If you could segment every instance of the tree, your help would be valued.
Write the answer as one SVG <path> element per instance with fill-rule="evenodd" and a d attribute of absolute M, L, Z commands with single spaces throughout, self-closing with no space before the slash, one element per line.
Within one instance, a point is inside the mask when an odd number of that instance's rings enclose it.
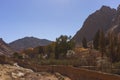
<path fill-rule="evenodd" d="M 109 47 L 109 53 L 111 61 L 114 62 L 114 60 L 115 54 L 114 56 L 115 52 L 115 48 L 113 47 L 115 47 L 114 42 L 114 38 L 113 34 L 110 34 L 110 39 L 109 37 L 110 41 L 109 44 L 110 42 Z"/>
<path fill-rule="evenodd" d="M 54 42 L 46 46 L 46 48 L 47 58 L 50 58 L 54 56 L 53 54 L 54 52 L 55 47 L 55 43 Z"/>
<path fill-rule="evenodd" d="M 45 49 L 44 46 L 39 46 L 38 49 L 39 54 L 44 54 L 45 53 Z"/>
<path fill-rule="evenodd" d="M 56 39 L 55 52 L 55 58 L 58 59 L 61 57 L 66 57 L 66 55 L 67 51 L 73 49 L 74 47 L 74 42 L 70 39 L 72 38 L 65 35 L 61 35 L 60 37 Z"/>
<path fill-rule="evenodd" d="M 88 48 L 87 45 L 87 41 L 85 37 L 83 37 L 82 44 L 82 45 L 84 48 Z"/>
<path fill-rule="evenodd" d="M 118 58 L 119 47 L 119 43 L 117 39 L 117 37 L 114 32 L 110 32 L 109 35 L 109 42 L 108 51 L 111 62 L 116 62 Z"/>
<path fill-rule="evenodd" d="M 93 41 L 93 43 L 94 49 L 98 50 L 99 48 L 99 40 L 100 34 L 100 30 L 98 30 L 95 35 Z"/>
<path fill-rule="evenodd" d="M 99 49 L 101 53 L 101 57 L 103 57 L 105 52 L 105 47 L 106 49 L 105 44 L 105 35 L 103 29 L 100 30 L 100 34 L 99 37 L 100 35 L 99 42 Z"/>
<path fill-rule="evenodd" d="M 23 59 L 23 56 L 19 53 L 15 52 L 14 54 L 13 52 L 13 57 L 19 59 Z"/>
<path fill-rule="evenodd" d="M 118 39 L 117 50 L 117 61 L 120 61 L 120 39 Z"/>
<path fill-rule="evenodd" d="M 60 53 L 59 49 L 59 45 L 57 41 L 57 38 L 56 40 L 55 51 L 55 59 L 59 59 L 59 55 Z"/>

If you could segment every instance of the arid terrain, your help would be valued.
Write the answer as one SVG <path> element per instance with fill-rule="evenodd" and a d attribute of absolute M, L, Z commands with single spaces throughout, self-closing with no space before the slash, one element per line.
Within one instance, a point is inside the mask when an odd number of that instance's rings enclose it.
<path fill-rule="evenodd" d="M 63 76 L 62 75 L 58 73 L 55 73 L 51 74 L 53 73 L 41 72 L 33 72 L 32 70 L 21 67 L 16 64 L 13 65 L 15 66 L 9 65 L 0 65 L 0 80 L 71 80 L 67 77 Z"/>
<path fill-rule="evenodd" d="M 0 34 L 0 80 L 120 80 L 120 0 L 115 0 L 114 3 L 112 1 L 98 0 L 1 0 L 0 3 Z"/>

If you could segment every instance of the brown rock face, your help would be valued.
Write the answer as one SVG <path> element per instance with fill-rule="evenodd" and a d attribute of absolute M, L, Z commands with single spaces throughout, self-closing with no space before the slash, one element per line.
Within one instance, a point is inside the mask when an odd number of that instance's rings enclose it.
<path fill-rule="evenodd" d="M 109 28 L 108 33 L 109 31 L 113 31 L 117 34 L 120 33 L 120 4 L 117 9 L 117 11 L 114 18 L 113 19 L 111 25 L 112 23 L 110 30 Z"/>
<path fill-rule="evenodd" d="M 0 38 L 0 55 L 12 56 L 11 55 L 13 54 L 13 50 L 1 39 L 3 38 Z"/>
<path fill-rule="evenodd" d="M 95 34 L 99 29 L 104 29 L 102 30 L 106 31 L 112 26 L 110 26 L 112 22 L 112 20 L 116 13 L 116 10 L 115 9 L 111 9 L 111 8 L 106 6 L 102 6 L 100 10 L 98 10 L 94 13 L 89 16 L 88 17 L 85 21 L 82 27 L 76 34 L 73 38 L 73 40 L 77 43 L 75 44 L 80 44 L 84 36 L 87 40 L 88 41 L 92 40 Z"/>

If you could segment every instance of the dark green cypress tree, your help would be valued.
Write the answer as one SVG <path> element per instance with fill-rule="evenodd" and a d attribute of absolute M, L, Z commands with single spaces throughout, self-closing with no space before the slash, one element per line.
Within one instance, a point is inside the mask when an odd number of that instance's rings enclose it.
<path fill-rule="evenodd" d="M 83 37 L 82 41 L 82 45 L 84 48 L 88 48 L 87 43 L 87 41 L 85 37 Z"/>
<path fill-rule="evenodd" d="M 115 53 L 114 46 L 115 48 L 114 43 L 114 38 L 112 34 L 111 34 L 110 38 L 109 51 L 110 57 L 113 63 L 114 61 L 114 53 L 115 55 L 114 51 Z"/>
<path fill-rule="evenodd" d="M 105 42 L 105 35 L 103 29 L 100 30 L 100 34 L 99 37 L 100 35 L 99 42 L 99 49 L 101 53 L 101 57 L 103 57 L 106 49 Z"/>
<path fill-rule="evenodd" d="M 116 52 L 117 62 L 119 62 L 120 60 L 120 37 L 118 37 L 117 44 L 117 48 Z"/>
<path fill-rule="evenodd" d="M 117 38 L 114 33 L 115 32 L 110 32 L 109 35 L 109 45 L 108 50 L 109 56 L 111 60 L 111 62 L 115 62 L 117 60 L 116 47 L 117 42 Z"/>
<path fill-rule="evenodd" d="M 100 30 L 98 30 L 95 35 L 93 41 L 93 43 L 94 49 L 98 50 L 99 48 L 99 40 L 100 34 Z"/>

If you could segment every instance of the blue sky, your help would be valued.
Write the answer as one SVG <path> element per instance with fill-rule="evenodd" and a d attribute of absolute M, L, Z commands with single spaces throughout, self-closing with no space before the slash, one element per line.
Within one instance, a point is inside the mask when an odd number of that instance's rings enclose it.
<path fill-rule="evenodd" d="M 0 37 L 2 38 L 8 43 L 17 39 L 27 36 L 32 36 L 37 37 L 41 39 L 46 38 L 44 39 L 54 40 L 62 34 L 65 35 L 69 35 L 74 36 L 76 32 L 80 29 L 83 24 L 83 23 L 88 16 L 89 15 L 99 9 L 102 5 L 106 5 L 111 7 L 112 8 L 118 8 L 116 7 L 120 4 L 120 0 L 0 0 Z"/>

